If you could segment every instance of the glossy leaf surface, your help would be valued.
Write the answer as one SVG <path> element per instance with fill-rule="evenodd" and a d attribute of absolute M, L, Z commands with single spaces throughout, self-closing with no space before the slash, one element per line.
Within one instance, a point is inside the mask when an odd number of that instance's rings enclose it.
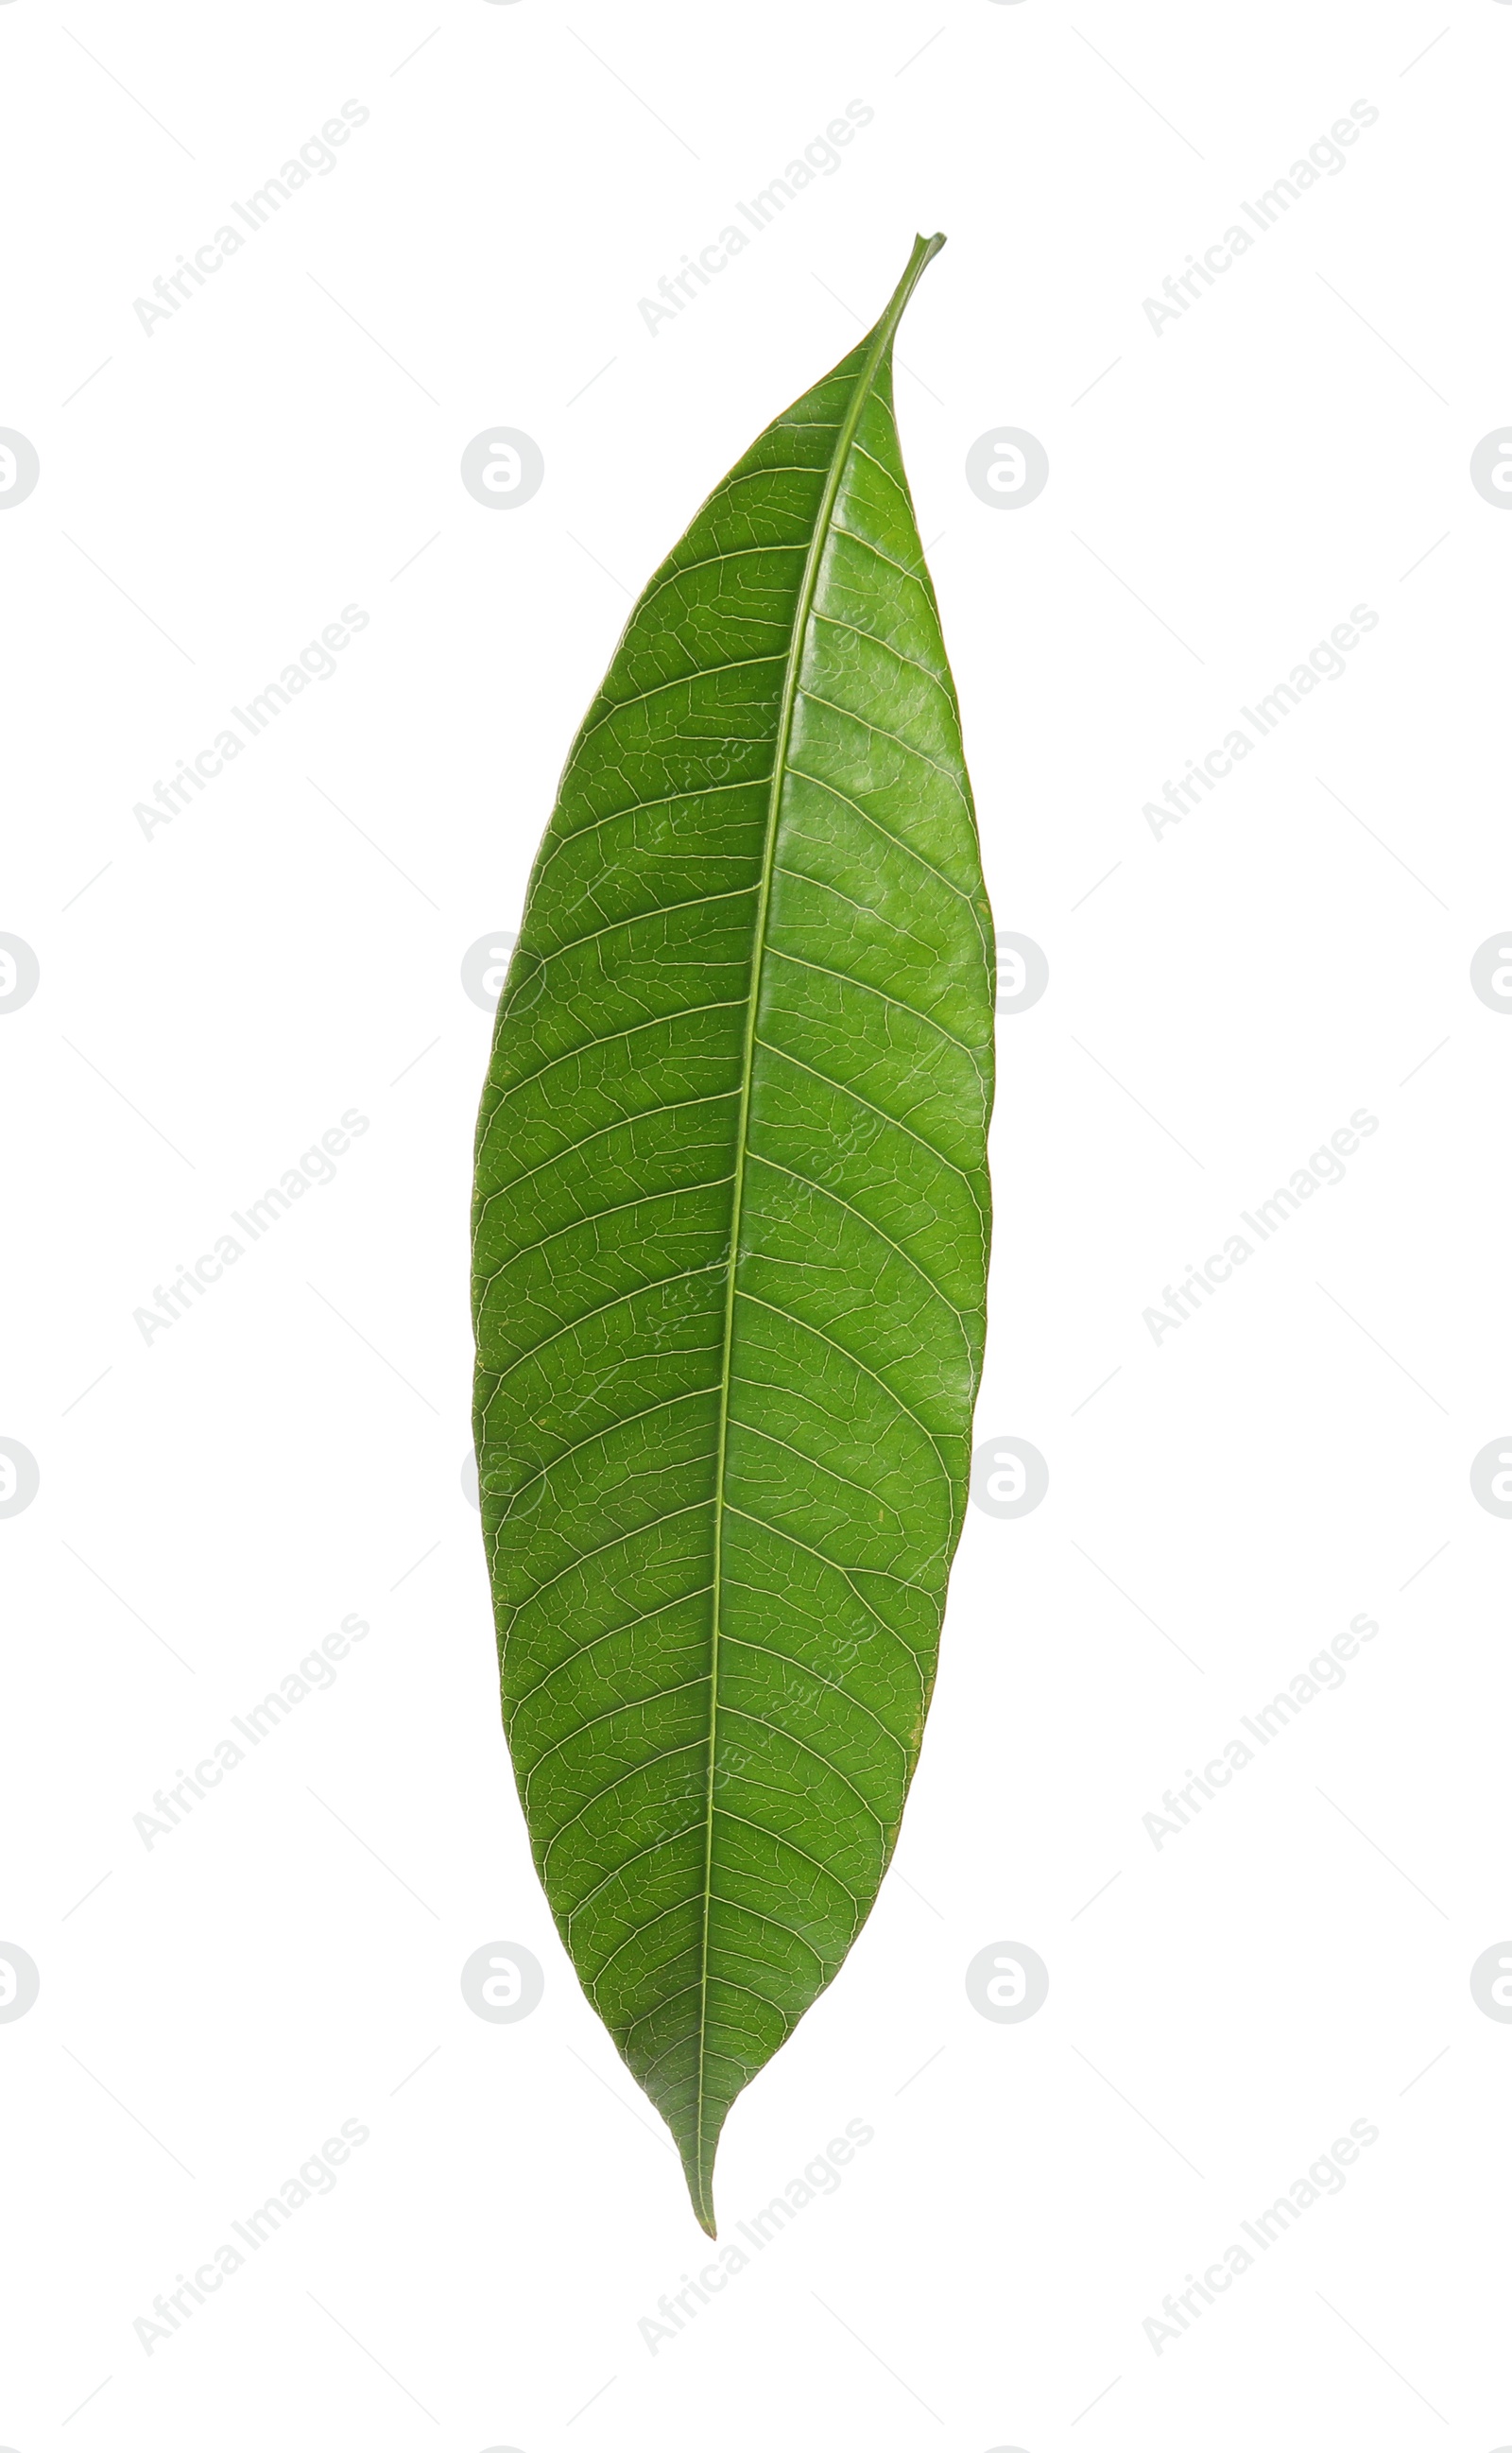
<path fill-rule="evenodd" d="M 479 1127 L 474 1220 L 477 1447 L 507 1732 L 540 1879 L 587 1994 L 678 2141 L 698 2219 L 711 2231 L 713 2153 L 727 2109 L 838 1969 L 873 1903 L 895 1840 L 931 1693 L 949 1566 L 961 1526 L 985 1327 L 994 961 L 957 708 L 891 409 L 892 333 L 935 242 L 922 242 L 876 330 L 763 434 L 710 497 L 638 604 L 567 762 L 501 1003 Z"/>

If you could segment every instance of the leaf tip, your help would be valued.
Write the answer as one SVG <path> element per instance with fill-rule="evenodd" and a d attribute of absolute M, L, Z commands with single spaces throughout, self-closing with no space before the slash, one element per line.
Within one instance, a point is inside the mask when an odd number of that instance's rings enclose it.
<path fill-rule="evenodd" d="M 931 236 L 917 234 L 906 267 L 876 329 L 877 334 L 885 335 L 888 346 L 905 309 L 925 269 L 946 243 L 944 232 L 937 232 Z"/>

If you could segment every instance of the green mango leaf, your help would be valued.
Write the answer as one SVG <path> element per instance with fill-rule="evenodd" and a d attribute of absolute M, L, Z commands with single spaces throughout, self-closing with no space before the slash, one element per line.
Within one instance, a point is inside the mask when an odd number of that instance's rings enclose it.
<path fill-rule="evenodd" d="M 901 457 L 890 395 L 893 333 L 938 238 L 918 241 L 900 287 L 869 337 L 768 428 L 708 499 L 638 603 L 567 761 L 500 1004 L 478 1131 L 474 1216 L 475 1427 L 507 1740 L 540 1880 L 585 1991 L 677 2140 L 697 2218 L 711 2235 L 714 2149 L 730 2105 L 836 1973 L 872 1905 L 895 1842 L 931 1694 L 949 1568 L 962 1524 L 985 1330 L 995 959 L 958 709 Z"/>

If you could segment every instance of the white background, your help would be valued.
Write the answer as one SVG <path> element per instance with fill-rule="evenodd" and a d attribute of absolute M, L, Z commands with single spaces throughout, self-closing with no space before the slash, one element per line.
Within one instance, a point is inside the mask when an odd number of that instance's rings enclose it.
<path fill-rule="evenodd" d="M 41 482 L 0 521 L 10 848 L 0 926 L 36 949 L 41 987 L 4 1016 L 9 1344 L 0 1429 L 39 1460 L 40 1495 L 0 1526 L 5 1583 L 1 1932 L 41 1968 L 37 2006 L 1 2030 L 0 2437 L 10 2447 L 757 2448 L 1444 2446 L 1481 2453 L 1512 2440 L 1506 2349 L 1512 2034 L 1471 2001 L 1470 1964 L 1512 1931 L 1507 1563 L 1512 1528 L 1472 1498 L 1470 1459 L 1508 1429 L 1508 1020 L 1471 993 L 1470 956 L 1512 917 L 1505 726 L 1511 523 L 1470 487 L 1470 449 L 1512 414 L 1505 270 L 1512 9 L 1498 0 L 1277 0 L 1261 14 L 1091 0 L 771 0 L 758 11 L 539 0 L 271 0 L 253 13 L 3 0 L 4 424 L 35 444 Z M 670 2148 L 578 1990 L 534 1880 L 501 1738 L 478 1520 L 468 1506 L 468 1176 L 489 1022 L 460 983 L 466 949 L 512 925 L 562 759 L 638 588 L 758 429 L 847 350 L 933 229 L 950 234 L 904 327 L 899 413 L 962 697 L 996 918 L 1045 948 L 1049 991 L 1001 1029 L 992 1331 L 979 1428 L 1044 1450 L 1049 1496 L 1017 1523 L 968 1511 L 931 1724 L 893 1875 L 841 1977 L 729 2120 L 718 2180 L 727 2238 L 853 2118 L 877 2133 L 844 2177 L 653 2358 L 637 2327 L 706 2256 Z M 371 1625 L 338 1675 L 149 1850 L 132 1821 L 348 1612 Z M 149 2357 L 132 2326 L 347 2119 L 371 2130 L 339 2179 Z M 876 113 L 843 159 L 654 338 L 636 307 L 855 98 Z M 1346 1170 L 1159 1346 L 1141 1316 L 1361 1107 L 1380 1121 Z M 1142 1820 L 1360 1612 L 1381 1635 L 1192 1825 L 1156 1850 Z M 335 1172 L 150 1345 L 132 1315 L 350 1107 L 371 1120 Z M 1362 603 L 1379 625 L 1192 817 L 1156 838 L 1141 810 Z M 1225 2297 L 1156 2354 L 1144 2323 L 1359 2119 L 1380 2141 Z M 132 810 L 351 603 L 369 626 L 189 809 L 148 838 Z M 351 97 L 370 117 L 268 227 L 149 335 L 132 307 Z M 1380 118 L 1273 230 L 1157 337 L 1142 307 L 1360 99 Z M 515 2026 L 475 2019 L 457 1982 L 468 1954 L 504 1937 L 543 1961 L 545 2002 Z M 463 446 L 501 423 L 537 439 L 547 482 L 506 516 L 463 490 Z M 1044 1956 L 1050 1998 L 1025 2025 L 977 2016 L 964 1968 L 1003 1938 Z M 1050 484 L 1012 514 L 970 493 L 965 451 L 1002 424 L 1044 441 Z"/>

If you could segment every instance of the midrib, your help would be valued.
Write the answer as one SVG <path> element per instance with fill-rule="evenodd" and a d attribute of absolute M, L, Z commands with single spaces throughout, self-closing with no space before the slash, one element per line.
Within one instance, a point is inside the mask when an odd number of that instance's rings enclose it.
<path fill-rule="evenodd" d="M 733 1329 L 757 1018 L 765 965 L 770 890 L 801 668 L 823 557 L 846 465 L 879 369 L 913 289 L 937 247 L 922 239 L 875 331 L 834 446 L 804 569 L 786 663 L 775 741 L 746 1027 L 732 1194 L 719 1406 L 711 1599 L 708 1748 L 699 2011 L 696 2145 L 695 2166 L 701 2220 L 713 2221 L 705 2169 L 706 2060 L 708 2021 L 708 1984 L 712 1894 L 712 1847 L 717 1735 L 726 1470 Z"/>

